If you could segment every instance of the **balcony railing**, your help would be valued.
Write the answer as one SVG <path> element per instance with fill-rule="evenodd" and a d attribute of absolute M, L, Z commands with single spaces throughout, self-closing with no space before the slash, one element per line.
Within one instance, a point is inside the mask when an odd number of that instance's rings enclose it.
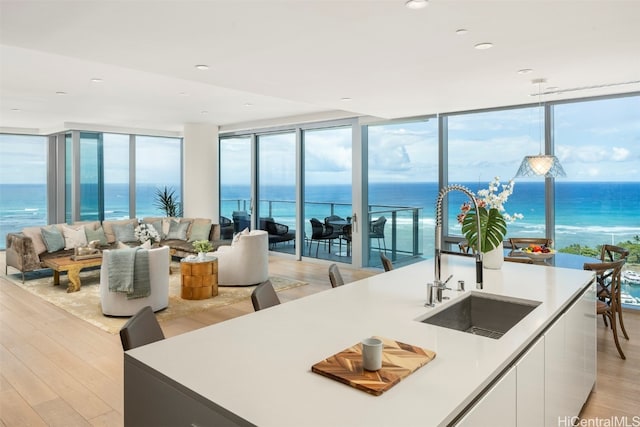
<path fill-rule="evenodd" d="M 419 207 L 384 205 L 368 205 L 368 224 L 383 216 L 387 219 L 384 229 L 384 240 L 370 239 L 369 251 L 370 265 L 379 265 L 378 252 L 386 250 L 392 261 L 400 261 L 404 258 L 415 258 L 421 256 L 423 252 L 422 244 L 421 215 L 423 208 Z M 353 211 L 352 204 L 336 202 L 306 202 L 304 211 L 305 219 L 305 243 L 309 244 L 307 239 L 311 236 L 311 227 L 308 219 L 316 218 L 322 221 L 330 215 L 336 215 L 350 220 Z M 260 217 L 271 217 L 276 222 L 289 226 L 291 229 L 295 229 L 295 201 L 287 200 L 261 200 L 259 204 Z M 243 211 L 250 215 L 250 199 L 222 199 L 222 215 L 231 218 L 232 211 Z M 318 253 L 320 258 L 330 259 L 328 252 L 324 255 Z M 282 248 L 284 252 L 289 252 L 293 248 Z M 275 250 L 279 250 L 276 246 Z"/>

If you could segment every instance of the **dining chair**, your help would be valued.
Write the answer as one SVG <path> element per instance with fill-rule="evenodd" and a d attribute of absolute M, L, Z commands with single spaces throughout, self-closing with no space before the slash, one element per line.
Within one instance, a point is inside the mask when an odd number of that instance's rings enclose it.
<path fill-rule="evenodd" d="M 271 307 L 277 305 L 281 303 L 270 280 L 266 280 L 257 286 L 253 291 L 251 295 L 251 300 L 255 311 L 257 311 Z"/>
<path fill-rule="evenodd" d="M 605 244 L 601 246 L 600 262 L 612 262 L 621 259 L 626 259 L 631 252 L 625 248 L 613 245 Z M 612 272 L 608 271 L 606 275 L 598 276 L 597 295 L 599 299 L 607 301 L 610 297 L 609 281 Z"/>
<path fill-rule="evenodd" d="M 344 285 L 344 281 L 338 267 L 335 263 L 334 263 L 329 266 L 329 277 L 332 288 L 336 288 L 336 287 Z"/>
<path fill-rule="evenodd" d="M 385 271 L 386 272 L 390 271 L 394 269 L 392 261 L 382 252 L 379 253 L 382 264 Z"/>
<path fill-rule="evenodd" d="M 165 337 L 152 309 L 150 305 L 142 308 L 125 323 L 119 332 L 123 349 L 125 351 L 135 348 L 158 341 L 163 340 Z"/>
<path fill-rule="evenodd" d="M 620 259 L 611 262 L 589 263 L 585 263 L 583 267 L 586 270 L 594 271 L 597 277 L 601 277 L 608 274 L 610 278 L 609 290 L 610 288 L 610 298 L 608 302 L 600 300 L 596 300 L 596 313 L 603 316 L 606 326 L 609 319 L 614 339 L 617 349 L 622 359 L 626 359 L 619 342 L 617 328 L 617 323 L 619 323 L 624 336 L 628 340 L 629 338 L 624 325 L 622 314 L 620 298 L 621 294 L 621 270 L 626 261 L 625 259 Z"/>

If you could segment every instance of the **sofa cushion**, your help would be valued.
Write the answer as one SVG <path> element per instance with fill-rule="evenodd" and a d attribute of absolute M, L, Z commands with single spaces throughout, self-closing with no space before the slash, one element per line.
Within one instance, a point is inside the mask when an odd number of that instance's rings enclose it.
<path fill-rule="evenodd" d="M 174 220 L 171 220 L 168 232 L 165 239 L 172 240 L 170 239 L 183 240 L 187 241 L 187 232 L 192 221 L 183 221 L 179 222 Z"/>
<path fill-rule="evenodd" d="M 200 240 L 209 240 L 211 229 L 211 220 L 198 218 L 194 219 L 189 231 L 188 236 L 188 241 L 192 242 Z"/>
<path fill-rule="evenodd" d="M 31 238 L 35 252 L 39 255 L 47 251 L 47 248 L 42 236 L 41 226 L 35 227 L 27 227 L 22 230 L 23 234 L 28 237 Z"/>
<path fill-rule="evenodd" d="M 66 250 L 73 249 L 79 247 L 84 247 L 87 245 L 87 241 L 85 231 L 85 227 L 81 225 L 72 227 L 73 226 L 63 225 L 62 227 L 62 231 L 64 238 L 65 244 L 64 249 Z"/>
<path fill-rule="evenodd" d="M 114 233 L 116 241 L 128 243 L 126 242 L 135 242 L 138 240 L 135 236 L 135 228 L 134 224 L 130 223 L 126 223 L 124 224 L 113 224 L 112 228 L 113 228 Z"/>
<path fill-rule="evenodd" d="M 51 226 L 42 227 L 41 229 L 42 237 L 49 253 L 64 249 L 65 245 L 64 237 L 59 228 L 55 225 L 49 225 Z"/>
<path fill-rule="evenodd" d="M 85 234 L 88 243 L 95 240 L 99 240 L 101 246 L 104 246 L 108 244 L 106 234 L 105 236 L 104 230 L 102 226 L 101 226 L 94 230 L 93 230 L 88 227 L 85 227 Z"/>
<path fill-rule="evenodd" d="M 135 218 L 131 219 L 119 220 L 109 220 L 103 222 L 103 227 L 108 243 L 113 243 L 117 240 L 113 229 L 113 225 L 118 224 L 124 224 L 131 223 L 134 227 L 137 226 L 138 222 L 139 221 Z"/>

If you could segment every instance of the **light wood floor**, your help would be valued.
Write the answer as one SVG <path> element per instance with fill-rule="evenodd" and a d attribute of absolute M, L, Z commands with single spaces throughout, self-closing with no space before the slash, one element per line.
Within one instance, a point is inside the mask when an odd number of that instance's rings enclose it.
<path fill-rule="evenodd" d="M 19 426 L 118 426 L 123 424 L 123 359 L 119 336 L 107 333 L 24 291 L 0 277 L 0 425 L 8 427 Z M 640 312 L 627 312 L 624 317 L 631 340 L 621 342 L 628 360 L 623 361 L 618 355 L 609 331 L 605 329 L 600 321 L 598 327 L 598 362 L 597 385 L 583 410 L 583 418 L 598 418 L 631 417 L 640 415 Z M 271 273 L 306 281 L 311 284 L 278 293 L 283 301 L 299 298 L 328 288 L 327 263 L 297 262 L 281 256 L 271 256 L 269 268 Z M 161 323 L 167 337 L 173 336 L 252 312 L 250 300 L 237 304 Z M 340 267 L 346 283 L 381 272 L 369 270 L 358 270 Z M 0 252 L 0 271 L 4 274 L 4 252 Z"/>

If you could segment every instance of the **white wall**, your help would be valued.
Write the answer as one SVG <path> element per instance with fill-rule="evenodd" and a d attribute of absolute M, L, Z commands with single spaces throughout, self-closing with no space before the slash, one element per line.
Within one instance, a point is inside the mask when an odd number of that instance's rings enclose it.
<path fill-rule="evenodd" d="M 188 123 L 184 127 L 183 161 L 184 166 L 183 195 L 184 217 L 192 217 L 211 218 L 214 224 L 219 222 L 218 152 L 218 129 L 217 125 Z"/>

